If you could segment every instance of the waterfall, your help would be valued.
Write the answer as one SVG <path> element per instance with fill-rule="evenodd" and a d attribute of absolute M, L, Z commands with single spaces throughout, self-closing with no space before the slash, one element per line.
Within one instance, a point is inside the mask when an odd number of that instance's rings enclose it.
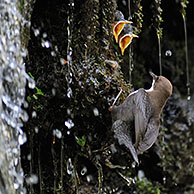
<path fill-rule="evenodd" d="M 20 162 L 20 145 L 24 144 L 26 140 L 26 136 L 21 129 L 23 125 L 23 121 L 27 121 L 28 117 L 27 113 L 22 109 L 22 104 L 26 105 L 24 100 L 25 94 L 26 79 L 30 79 L 25 70 L 25 65 L 23 62 L 23 57 L 26 56 L 26 51 L 22 49 L 21 44 L 20 35 L 21 37 L 20 30 L 22 19 L 23 19 L 18 9 L 17 4 L 17 0 L 0 0 L 0 193 L 4 194 L 27 193 L 23 187 L 24 177 Z M 30 82 L 28 83 L 32 85 L 34 83 Z"/>

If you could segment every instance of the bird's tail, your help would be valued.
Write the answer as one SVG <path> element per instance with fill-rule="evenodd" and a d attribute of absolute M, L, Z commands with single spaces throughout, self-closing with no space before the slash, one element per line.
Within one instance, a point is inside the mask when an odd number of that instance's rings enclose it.
<path fill-rule="evenodd" d="M 133 158 L 138 165 L 139 163 L 139 162 L 138 158 L 137 153 L 132 143 L 132 139 L 129 133 L 127 124 L 123 121 L 122 120 L 118 120 L 114 122 L 112 128 L 114 132 L 114 136 L 117 140 L 118 139 L 119 144 L 122 145 L 122 144 L 126 146 L 130 151 L 133 157 Z"/>

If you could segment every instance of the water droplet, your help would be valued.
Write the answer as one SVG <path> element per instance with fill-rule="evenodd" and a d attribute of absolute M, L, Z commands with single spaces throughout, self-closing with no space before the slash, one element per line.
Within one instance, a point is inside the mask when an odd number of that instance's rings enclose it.
<path fill-rule="evenodd" d="M 122 3 L 125 7 L 127 5 L 126 0 L 122 0 Z"/>
<path fill-rule="evenodd" d="M 65 63 L 64 59 L 62 58 L 60 58 L 60 61 L 61 65 L 64 65 Z"/>
<path fill-rule="evenodd" d="M 30 177 L 26 178 L 26 183 L 29 184 L 37 184 L 38 182 L 38 176 L 34 174 L 33 173 Z"/>
<path fill-rule="evenodd" d="M 28 154 L 27 157 L 28 160 L 30 161 L 32 159 L 31 154 Z"/>
<path fill-rule="evenodd" d="M 39 29 L 34 29 L 34 35 L 37 36 L 40 34 L 40 33 Z"/>
<path fill-rule="evenodd" d="M 71 111 L 68 107 L 67 112 L 68 113 L 66 114 L 71 115 Z"/>
<path fill-rule="evenodd" d="M 72 89 L 69 87 L 67 91 L 67 97 L 70 98 L 71 98 L 72 94 Z"/>
<path fill-rule="evenodd" d="M 24 49 L 24 51 L 23 49 L 21 53 L 23 57 L 26 57 L 28 52 L 27 49 Z"/>
<path fill-rule="evenodd" d="M 15 35 L 19 35 L 19 30 L 17 29 L 14 30 Z"/>
<path fill-rule="evenodd" d="M 81 175 L 83 176 L 87 173 L 87 169 L 86 166 L 84 166 L 81 171 Z"/>
<path fill-rule="evenodd" d="M 56 55 L 55 51 L 51 51 L 51 56 L 55 57 Z"/>
<path fill-rule="evenodd" d="M 9 48 L 10 53 L 11 52 L 15 52 L 16 49 L 14 45 L 11 45 Z"/>
<path fill-rule="evenodd" d="M 56 44 L 54 47 L 54 48 L 56 52 L 58 52 L 58 48 Z"/>
<path fill-rule="evenodd" d="M 74 127 L 74 124 L 72 120 L 71 119 L 67 119 L 69 120 L 65 121 L 65 125 L 68 129 L 72 129 L 70 128 Z"/>
<path fill-rule="evenodd" d="M 22 170 L 21 170 L 16 174 L 15 178 L 16 177 L 18 184 L 22 185 L 24 181 L 24 174 Z"/>
<path fill-rule="evenodd" d="M 71 59 L 72 51 L 69 51 L 69 54 L 67 56 L 67 61 L 71 61 L 72 57 Z"/>
<path fill-rule="evenodd" d="M 157 11 L 158 9 L 158 12 L 162 12 L 162 11 L 161 7 L 158 7 Z"/>
<path fill-rule="evenodd" d="M 87 39 L 91 40 L 89 39 L 92 39 L 92 37 L 93 36 L 89 35 L 88 34 Z"/>
<path fill-rule="evenodd" d="M 97 108 L 94 108 L 93 110 L 94 116 L 99 116 L 99 112 Z"/>
<path fill-rule="evenodd" d="M 51 47 L 50 46 L 50 42 L 49 41 L 45 41 L 44 46 L 47 48 Z"/>
<path fill-rule="evenodd" d="M 44 32 L 42 36 L 44 37 L 42 38 L 46 38 L 47 37 L 47 33 Z"/>
<path fill-rule="evenodd" d="M 36 111 L 33 111 L 32 114 L 32 118 L 36 118 L 37 114 Z"/>
<path fill-rule="evenodd" d="M 21 113 L 21 119 L 25 122 L 27 122 L 29 117 L 28 116 L 27 112 L 23 110 Z"/>
<path fill-rule="evenodd" d="M 71 158 L 68 158 L 67 165 L 67 172 L 69 175 L 73 174 L 73 166 Z"/>
<path fill-rule="evenodd" d="M 30 76 L 28 79 L 28 84 L 29 88 L 34 89 L 36 85 L 35 84 L 34 78 L 33 80 Z"/>
<path fill-rule="evenodd" d="M 136 162 L 133 162 L 132 164 L 132 168 L 135 168 L 136 166 Z"/>
<path fill-rule="evenodd" d="M 12 62 L 10 64 L 11 69 L 15 69 L 16 65 L 16 63 Z"/>
<path fill-rule="evenodd" d="M 37 133 L 39 132 L 39 128 L 37 127 L 34 128 L 36 134 Z"/>
<path fill-rule="evenodd" d="M 2 100 L 7 106 L 10 102 L 10 100 L 9 96 L 5 95 L 2 96 Z"/>
<path fill-rule="evenodd" d="M 18 158 L 14 158 L 14 165 L 17 166 L 19 162 L 19 159 Z"/>
<path fill-rule="evenodd" d="M 70 131 L 68 129 L 67 134 L 68 135 L 70 135 Z"/>
<path fill-rule="evenodd" d="M 23 145 L 27 140 L 26 134 L 24 132 L 22 135 L 21 133 L 18 137 L 18 141 L 20 145 Z"/>
<path fill-rule="evenodd" d="M 47 48 L 51 47 L 50 46 L 50 42 L 47 40 L 46 42 L 43 38 L 41 41 L 41 46 Z"/>
<path fill-rule="evenodd" d="M 166 182 L 166 177 L 163 177 L 163 181 L 165 185 Z"/>
<path fill-rule="evenodd" d="M 52 95 L 55 96 L 56 94 L 56 89 L 54 88 L 52 88 Z"/>
<path fill-rule="evenodd" d="M 91 175 L 87 175 L 86 178 L 87 182 L 89 183 L 93 180 L 93 176 Z"/>
<path fill-rule="evenodd" d="M 26 194 L 27 192 L 26 188 L 22 188 L 20 192 L 20 194 Z"/>
<path fill-rule="evenodd" d="M 191 96 L 188 96 L 187 99 L 189 102 L 191 100 Z"/>
<path fill-rule="evenodd" d="M 26 101 L 24 101 L 23 106 L 24 104 L 24 108 L 28 108 L 28 102 Z"/>
<path fill-rule="evenodd" d="M 167 50 L 165 53 L 166 56 L 172 56 L 172 51 L 171 50 Z"/>
<path fill-rule="evenodd" d="M 18 183 L 14 183 L 14 188 L 17 189 L 19 188 L 19 184 Z"/>
<path fill-rule="evenodd" d="M 61 139 L 62 135 L 62 133 L 59 129 L 55 129 L 54 131 L 53 129 L 53 135 L 60 139 Z"/>

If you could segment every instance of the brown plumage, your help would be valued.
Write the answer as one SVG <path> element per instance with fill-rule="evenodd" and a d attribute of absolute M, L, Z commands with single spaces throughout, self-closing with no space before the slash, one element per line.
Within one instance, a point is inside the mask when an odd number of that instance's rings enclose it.
<path fill-rule="evenodd" d="M 162 76 L 157 76 L 152 73 L 150 73 L 153 78 L 152 86 L 148 91 L 142 88 L 136 91 L 132 92 L 122 104 L 118 106 L 114 106 L 111 108 L 112 114 L 112 119 L 113 123 L 112 128 L 114 132 L 114 136 L 118 141 L 120 145 L 123 144 L 129 149 L 135 161 L 139 163 L 137 155 L 141 152 L 143 152 L 150 148 L 155 142 L 157 138 L 159 132 L 160 120 L 160 115 L 166 102 L 172 93 L 172 85 L 168 79 Z M 135 133 L 135 141 L 133 145 L 132 138 Z"/>

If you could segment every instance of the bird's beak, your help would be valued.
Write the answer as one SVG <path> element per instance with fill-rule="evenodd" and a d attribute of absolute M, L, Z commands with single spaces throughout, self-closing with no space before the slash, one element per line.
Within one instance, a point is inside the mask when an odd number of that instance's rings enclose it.
<path fill-rule="evenodd" d="M 125 24 L 130 24 L 133 22 L 129 21 L 117 21 L 119 22 L 115 22 L 113 25 L 113 34 L 116 41 L 117 44 L 118 42 L 118 37 L 121 32 L 123 29 Z"/>
<path fill-rule="evenodd" d="M 134 37 L 138 37 L 138 36 L 134 34 L 130 35 L 132 34 L 126 34 L 122 36 L 119 38 L 119 47 L 120 45 L 122 55 L 124 55 L 124 52 L 125 50 L 129 45 L 132 41 L 132 40 Z"/>
<path fill-rule="evenodd" d="M 154 73 L 150 71 L 151 72 L 149 72 L 153 79 L 153 80 L 157 80 L 158 78 L 158 76 L 154 74 Z"/>
<path fill-rule="evenodd" d="M 138 39 L 138 36 L 134 34 L 132 34 L 133 39 L 134 38 L 137 37 Z"/>

